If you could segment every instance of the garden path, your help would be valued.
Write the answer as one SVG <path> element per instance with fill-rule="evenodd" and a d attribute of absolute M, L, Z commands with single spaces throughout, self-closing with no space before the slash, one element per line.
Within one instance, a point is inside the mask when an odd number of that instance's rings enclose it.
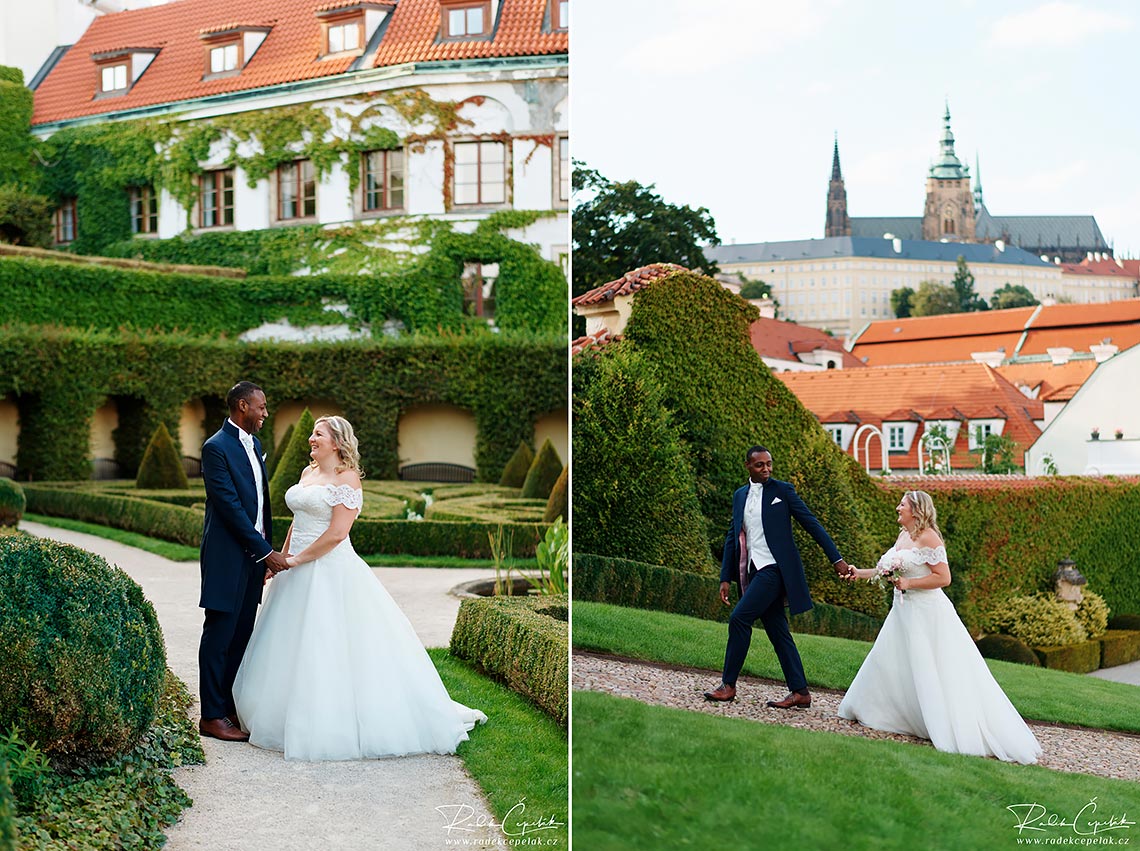
<path fill-rule="evenodd" d="M 176 769 L 173 776 L 195 802 L 167 832 L 166 851 L 302 851 L 439 849 L 446 846 L 445 813 L 463 805 L 472 808 L 471 822 L 493 820 L 480 787 L 467 775 L 460 757 L 431 755 L 351 762 L 286 762 L 280 754 L 242 744 L 203 738 L 207 764 Z M 175 562 L 105 539 L 25 521 L 20 527 L 31 534 L 72 544 L 99 554 L 128 573 L 142 588 L 156 610 L 166 642 L 168 664 L 196 697 L 198 685 L 197 652 L 203 615 L 198 603 L 200 576 L 198 562 Z M 492 569 L 376 568 L 372 569 L 406 613 L 426 647 L 447 647 L 460 602 L 447 591 L 461 582 L 495 577 Z M 484 826 L 470 833 L 452 835 L 454 844 L 462 837 L 470 847 L 493 847 L 504 837 Z M 197 704 L 190 710 L 196 722 Z"/>
<path fill-rule="evenodd" d="M 632 660 L 612 656 L 576 651 L 572 660 L 572 688 L 637 699 L 644 703 L 766 723 L 875 739 L 886 739 L 932 747 L 926 739 L 874 730 L 839 717 L 836 713 L 844 692 L 812 688 L 812 708 L 804 710 L 784 710 L 768 708 L 765 701 L 782 699 L 788 691 L 782 681 L 741 676 L 737 686 L 742 686 L 734 702 L 715 703 L 704 700 L 703 693 L 718 682 L 719 673 L 684 667 Z M 1140 735 L 1030 722 L 1030 727 L 1045 751 L 1038 764 L 1051 769 L 1097 775 L 1104 777 L 1140 781 Z"/>

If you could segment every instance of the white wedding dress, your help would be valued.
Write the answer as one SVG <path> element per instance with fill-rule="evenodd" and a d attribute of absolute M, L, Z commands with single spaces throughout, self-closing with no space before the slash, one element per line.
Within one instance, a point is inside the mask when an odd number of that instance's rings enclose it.
<path fill-rule="evenodd" d="M 941 751 L 996 757 L 1002 760 L 1027 764 L 1036 762 L 1042 747 L 993 677 L 943 589 L 910 589 L 904 594 L 896 589 L 891 609 L 872 648 L 838 708 L 838 715 L 872 728 L 927 738 Z M 901 575 L 917 578 L 931 573 L 930 565 L 948 560 L 944 546 L 890 549 L 879 561 L 880 569 L 897 557 L 901 560 Z"/>
<path fill-rule="evenodd" d="M 321 558 L 284 571 L 271 580 L 233 689 L 241 727 L 249 732 L 252 745 L 283 752 L 287 760 L 346 760 L 418 753 L 453 753 L 477 722 L 487 721 L 485 714 L 452 701 L 408 619 L 346 539 Z M 338 503 L 357 510 L 363 503 L 363 491 L 346 486 L 296 484 L 286 492 L 286 502 L 295 515 L 289 554 L 300 553 L 326 530 Z"/>

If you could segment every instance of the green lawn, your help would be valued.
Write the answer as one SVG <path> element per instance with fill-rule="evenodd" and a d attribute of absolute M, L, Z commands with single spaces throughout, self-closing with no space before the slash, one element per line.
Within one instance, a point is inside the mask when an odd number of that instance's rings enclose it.
<path fill-rule="evenodd" d="M 586 602 L 573 602 L 572 640 L 575 647 L 645 659 L 709 669 L 711 686 L 722 667 L 727 636 L 727 625 L 679 615 Z M 986 660 L 996 679 L 1022 715 L 1030 719 L 1135 732 L 1140 732 L 1140 687 L 1069 673 L 997 661 Z M 871 646 L 868 642 L 797 633 L 796 640 L 810 685 L 836 689 L 847 689 Z M 755 631 L 743 674 L 782 680 L 783 676 L 774 652 L 762 630 Z"/>
<path fill-rule="evenodd" d="M 843 736 L 645 705 L 632 700 L 587 692 L 573 693 L 574 787 L 573 824 L 576 847 L 599 851 L 614 849 L 796 848 L 811 849 L 946 849 L 950 851 L 1014 848 L 1018 843 L 1017 817 L 1006 807 L 1037 803 L 1069 822 L 1095 796 L 1095 815 L 1086 809 L 1082 822 L 1125 816 L 1137 822 L 1137 784 L 953 754 L 903 743 Z M 1082 840 L 1071 828 L 1026 831 L 1022 836 Z M 1097 838 L 1140 841 L 1140 825 L 1101 833 Z"/>
<path fill-rule="evenodd" d="M 444 649 L 428 650 L 453 700 L 481 710 L 488 716 L 488 721 L 472 730 L 470 741 L 460 744 L 458 752 L 468 771 L 486 794 L 495 817 L 509 831 L 519 831 L 521 822 L 558 822 L 561 826 L 554 829 L 539 829 L 526 834 L 527 839 L 539 838 L 545 847 L 568 848 L 568 739 L 566 731 L 549 716 L 512 690 L 478 673 L 466 663 L 453 657 Z"/>

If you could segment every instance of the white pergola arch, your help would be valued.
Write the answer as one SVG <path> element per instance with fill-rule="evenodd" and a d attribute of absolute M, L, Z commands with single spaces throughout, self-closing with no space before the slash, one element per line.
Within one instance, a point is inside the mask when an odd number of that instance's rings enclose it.
<path fill-rule="evenodd" d="M 876 426 L 870 423 L 865 423 L 857 429 L 853 438 L 854 448 L 853 452 L 855 460 L 859 462 L 860 439 L 863 442 L 864 464 L 867 473 L 871 474 L 869 451 L 869 442 L 875 436 L 879 437 L 881 450 L 881 470 L 889 470 L 889 466 L 886 441 L 882 431 Z"/>
<path fill-rule="evenodd" d="M 925 446 L 932 463 L 935 453 L 941 453 L 944 465 L 943 474 L 947 474 L 951 471 L 948 441 L 938 435 L 924 432 L 918 441 L 917 454 L 918 465 L 920 473 L 926 475 L 926 470 L 923 451 Z"/>

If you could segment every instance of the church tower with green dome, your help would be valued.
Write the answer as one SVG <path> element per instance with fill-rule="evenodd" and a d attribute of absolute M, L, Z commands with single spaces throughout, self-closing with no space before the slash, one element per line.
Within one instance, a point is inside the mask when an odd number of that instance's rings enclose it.
<path fill-rule="evenodd" d="M 954 149 L 954 138 L 950 125 L 950 111 L 947 103 L 944 115 L 944 127 L 940 144 L 940 156 L 929 169 L 926 185 L 926 200 L 922 224 L 922 239 L 931 241 L 974 242 L 976 237 L 975 200 L 972 190 L 968 166 L 963 165 L 956 155 Z"/>

